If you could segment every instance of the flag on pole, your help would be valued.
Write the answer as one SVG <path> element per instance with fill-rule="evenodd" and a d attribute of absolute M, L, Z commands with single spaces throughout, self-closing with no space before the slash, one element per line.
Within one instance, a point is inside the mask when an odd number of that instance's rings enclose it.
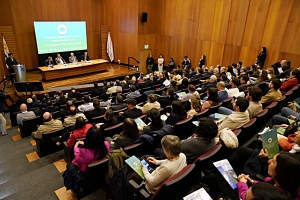
<path fill-rule="evenodd" d="M 110 34 L 110 32 L 108 33 L 107 46 L 107 52 L 111 62 L 114 60 L 113 46 L 112 41 Z"/>
<path fill-rule="evenodd" d="M 9 50 L 3 35 L 2 34 L 3 42 L 3 46 L 4 50 L 5 62 L 8 57 L 9 51 Z M 9 68 L 7 64 L 6 63 L 7 70 Z"/>

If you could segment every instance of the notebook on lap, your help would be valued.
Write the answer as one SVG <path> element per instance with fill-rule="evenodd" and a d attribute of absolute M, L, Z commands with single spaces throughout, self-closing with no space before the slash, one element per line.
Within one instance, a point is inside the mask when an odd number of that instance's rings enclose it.
<path fill-rule="evenodd" d="M 176 93 L 179 98 L 180 98 L 186 94 L 185 92 L 178 92 L 180 93 Z"/>
<path fill-rule="evenodd" d="M 225 179 L 232 188 L 232 189 L 236 189 L 237 187 L 236 182 L 237 184 L 237 176 L 235 172 L 230 164 L 227 159 L 225 159 L 213 163 L 214 165 Z"/>

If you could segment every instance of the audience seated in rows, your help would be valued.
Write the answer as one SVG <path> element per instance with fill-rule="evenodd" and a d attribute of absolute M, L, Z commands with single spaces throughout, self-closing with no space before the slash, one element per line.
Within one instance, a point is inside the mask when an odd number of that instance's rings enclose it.
<path fill-rule="evenodd" d="M 240 92 L 238 88 L 239 82 L 238 78 L 234 77 L 233 76 L 229 82 L 229 86 L 230 84 L 231 88 L 227 90 L 228 96 L 229 97 L 243 97 L 245 96 L 244 92 Z"/>
<path fill-rule="evenodd" d="M 228 160 L 237 174 L 241 174 L 237 177 L 239 182 L 237 184 L 238 190 L 232 190 L 231 188 L 218 172 L 210 174 L 204 178 L 210 189 L 210 194 L 214 197 L 219 194 L 234 199 L 239 198 L 244 200 L 248 199 L 245 197 L 249 195 L 246 191 L 248 190 L 248 184 L 254 184 L 258 182 L 252 179 L 254 175 L 247 175 L 242 172 L 246 170 L 244 167 L 249 158 L 257 160 L 258 161 L 251 161 L 258 163 L 253 169 L 246 169 L 250 172 L 259 169 L 260 173 L 267 174 L 271 177 L 266 177 L 265 180 L 268 183 L 278 188 L 288 195 L 290 195 L 292 199 L 299 199 L 300 192 L 300 173 L 297 172 L 300 167 L 300 162 L 298 158 L 294 155 L 290 153 L 286 152 L 281 152 L 277 154 L 271 159 L 268 161 L 268 152 L 263 150 L 260 151 L 257 157 L 252 157 L 255 156 L 255 150 L 250 149 L 245 147 L 240 147 L 235 153 L 228 158 Z M 267 168 L 267 161 L 269 163 Z"/>
<path fill-rule="evenodd" d="M 106 111 L 106 109 L 102 107 L 100 107 L 100 101 L 98 99 L 94 99 L 92 105 L 93 105 L 93 109 L 89 109 L 90 111 L 86 114 L 86 118 L 90 121 L 92 120 L 92 118 L 103 115 Z"/>
<path fill-rule="evenodd" d="M 142 115 L 142 113 L 141 109 L 138 109 L 136 108 L 137 102 L 135 99 L 128 99 L 127 102 L 127 106 L 128 110 L 124 112 L 120 112 L 118 118 L 119 121 L 123 121 L 126 118 L 133 118 L 133 119 L 138 117 Z"/>
<path fill-rule="evenodd" d="M 166 122 L 166 124 L 174 125 L 178 122 L 187 118 L 187 113 L 184 108 L 184 107 L 180 101 L 177 100 L 172 102 L 172 112 L 170 113 L 166 113 L 167 118 L 165 122 Z"/>
<path fill-rule="evenodd" d="M 122 109 L 127 107 L 126 103 L 123 102 L 123 97 L 121 95 L 117 95 L 115 99 L 115 101 L 116 99 L 115 104 L 113 104 L 110 108 L 114 111 Z"/>
<path fill-rule="evenodd" d="M 207 93 L 207 100 L 203 103 L 201 111 L 202 110 L 203 112 L 203 110 L 208 109 L 213 106 L 215 106 L 219 104 L 218 92 L 216 88 L 208 88 Z"/>
<path fill-rule="evenodd" d="M 77 113 L 76 111 L 76 107 L 75 105 L 71 105 L 68 110 L 69 116 L 66 118 L 64 120 L 63 126 L 66 127 L 74 126 L 77 118 L 80 116 L 81 116 L 85 119 L 83 120 L 87 120 L 85 115 L 82 113 Z"/>
<path fill-rule="evenodd" d="M 103 130 L 109 127 L 113 126 L 119 123 L 118 119 L 114 116 L 113 110 L 110 108 L 108 109 L 107 109 L 104 115 L 104 119 L 105 121 L 104 123 L 100 123 L 96 124 L 96 127 L 101 129 L 101 131 L 105 131 Z"/>
<path fill-rule="evenodd" d="M 28 119 L 36 117 L 35 113 L 32 111 L 27 111 L 27 106 L 26 104 L 22 104 L 21 103 L 20 108 L 21 113 L 18 113 L 16 117 L 18 125 L 23 125 L 23 121 L 24 119 Z"/>
<path fill-rule="evenodd" d="M 201 100 L 199 95 L 195 94 L 194 93 L 191 97 L 191 108 L 187 113 L 187 117 L 192 117 L 196 114 L 200 112 L 201 112 L 201 106 L 200 102 Z"/>
<path fill-rule="evenodd" d="M 83 98 L 84 104 L 80 104 L 82 105 L 78 106 L 78 110 L 81 112 L 84 112 L 89 111 L 94 109 L 93 104 L 91 101 L 90 103 L 90 99 L 89 95 L 84 95 L 84 100 Z"/>
<path fill-rule="evenodd" d="M 127 118 L 124 120 L 123 127 L 123 131 L 119 134 L 114 135 L 112 138 L 108 137 L 105 138 L 105 140 L 109 142 L 111 147 L 111 149 L 118 149 L 121 147 L 123 148 L 127 146 L 137 139 L 140 135 L 136 122 L 131 118 Z"/>
<path fill-rule="evenodd" d="M 76 139 L 85 137 L 88 131 L 93 125 L 85 122 L 85 120 L 82 116 L 78 116 L 80 117 L 77 117 L 75 125 L 75 130 L 71 131 L 69 135 L 68 131 L 67 134 L 69 137 L 69 139 L 67 141 L 67 147 L 69 148 L 73 148 L 75 144 L 76 140 Z M 63 142 L 62 140 L 59 142 Z"/>
<path fill-rule="evenodd" d="M 269 85 L 269 90 L 267 94 L 263 96 L 260 102 L 264 107 L 282 98 L 282 95 L 280 91 L 279 90 L 281 85 L 281 81 L 279 79 L 275 78 L 276 79 L 272 79 Z"/>
<path fill-rule="evenodd" d="M 130 87 L 130 92 L 126 97 L 127 99 L 136 97 L 140 95 L 140 93 L 137 89 L 136 91 L 136 86 L 132 85 Z"/>
<path fill-rule="evenodd" d="M 141 108 L 142 112 L 143 115 L 144 113 L 144 115 L 149 113 L 149 111 L 153 108 L 155 108 L 159 110 L 161 109 L 160 104 L 161 103 L 157 102 L 157 98 L 155 94 L 149 94 L 147 98 L 147 103 Z"/>
<path fill-rule="evenodd" d="M 153 131 L 156 131 L 161 129 L 166 125 L 165 121 L 161 120 L 161 115 L 159 110 L 155 108 L 153 108 L 149 111 L 148 116 L 149 121 L 150 119 L 150 123 L 146 126 L 142 127 L 142 134 L 146 134 L 151 135 L 149 134 Z"/>
<path fill-rule="evenodd" d="M 202 93 L 207 92 L 205 91 L 209 89 L 207 88 L 216 88 L 217 82 L 217 77 L 215 75 L 211 75 L 213 76 L 210 76 L 209 83 L 208 83 L 205 85 L 203 86 L 202 84 L 202 88 L 199 90 L 197 91 L 200 93 Z"/>
<path fill-rule="evenodd" d="M 145 184 L 145 186 L 147 190 L 148 191 L 152 194 L 154 194 L 158 189 L 163 182 L 172 176 L 176 174 L 182 170 L 186 165 L 186 156 L 182 153 L 181 152 L 181 145 L 180 141 L 178 137 L 173 135 L 167 135 L 162 138 L 161 142 L 162 148 L 167 158 L 168 159 L 162 160 L 157 160 L 153 157 L 149 157 L 147 158 L 147 162 L 154 165 L 160 165 L 150 174 L 147 169 L 143 164 L 142 166 L 142 170 L 145 177 L 146 186 Z"/>
<path fill-rule="evenodd" d="M 37 131 L 33 132 L 32 133 L 32 137 L 36 140 L 41 140 L 42 138 L 42 134 L 49 132 L 53 130 L 62 128 L 63 126 L 61 121 L 57 119 L 55 120 L 53 119 L 51 114 L 49 112 L 45 112 L 43 115 L 43 119 L 44 123 L 38 127 Z"/>
<path fill-rule="evenodd" d="M 199 94 L 196 90 L 195 86 L 191 84 L 189 85 L 188 86 L 188 93 L 184 95 L 180 98 L 178 99 L 181 101 L 185 101 L 189 100 L 192 95 L 195 94 L 199 95 Z"/>
<path fill-rule="evenodd" d="M 43 112 L 50 112 L 50 113 L 54 112 L 59 111 L 59 107 L 58 106 L 54 106 L 52 101 L 49 97 L 46 101 L 46 106 L 43 110 Z"/>
<path fill-rule="evenodd" d="M 290 72 L 290 78 L 285 81 L 281 84 L 280 90 L 286 92 L 288 91 L 299 84 L 300 76 L 300 71 L 297 69 L 295 69 Z"/>
<path fill-rule="evenodd" d="M 247 98 L 243 97 L 239 97 L 234 101 L 233 106 L 234 112 L 226 117 L 226 118 L 217 121 L 219 131 L 224 130 L 222 129 L 227 128 L 231 130 L 234 130 L 238 128 L 249 121 L 249 115 L 247 109 L 249 106 L 249 102 Z"/>
<path fill-rule="evenodd" d="M 98 129 L 94 127 L 91 127 L 88 131 L 86 135 L 86 137 L 84 141 L 80 141 L 76 142 L 74 149 L 74 154 L 75 158 L 72 162 L 72 164 L 76 165 L 81 172 L 85 172 L 87 165 L 103 158 L 110 152 L 110 147 L 108 142 L 104 141 L 101 134 L 100 134 Z M 81 148 L 77 146 L 82 145 L 82 148 Z"/>
<path fill-rule="evenodd" d="M 161 108 L 166 108 L 164 107 L 169 106 L 171 105 L 173 101 L 177 100 L 178 99 L 174 97 L 175 93 L 173 89 L 172 88 L 168 88 L 166 92 L 166 96 L 162 98 L 159 99 L 159 102 L 161 106 Z"/>
<path fill-rule="evenodd" d="M 186 155 L 187 163 L 189 164 L 193 163 L 197 157 L 198 158 L 201 155 L 205 153 L 210 149 L 216 145 L 215 140 L 214 138 L 217 136 L 218 132 L 218 127 L 214 121 L 213 119 L 207 118 L 200 118 L 199 123 L 199 125 L 196 130 L 195 134 L 185 140 L 181 140 L 182 152 Z"/>

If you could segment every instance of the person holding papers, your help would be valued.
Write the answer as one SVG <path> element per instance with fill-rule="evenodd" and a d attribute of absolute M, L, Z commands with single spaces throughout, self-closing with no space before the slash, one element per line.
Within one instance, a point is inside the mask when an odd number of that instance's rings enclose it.
<path fill-rule="evenodd" d="M 83 52 L 85 53 L 81 56 L 81 61 L 90 61 L 90 60 L 89 56 L 87 52 Z"/>
<path fill-rule="evenodd" d="M 75 53 L 70 53 L 69 62 L 72 63 L 77 63 L 78 62 L 77 57 L 73 54 Z"/>
<path fill-rule="evenodd" d="M 57 65 L 61 65 L 66 64 L 65 60 L 63 59 L 59 53 L 57 53 L 57 57 L 55 58 L 55 62 Z"/>
<path fill-rule="evenodd" d="M 173 176 L 182 170 L 186 165 L 186 156 L 182 153 L 181 152 L 181 144 L 180 140 L 177 136 L 171 135 L 167 135 L 162 138 L 161 142 L 162 148 L 164 152 L 166 155 L 167 159 L 163 160 L 156 160 L 156 159 L 152 157 L 148 157 L 147 160 L 148 163 L 156 165 L 160 165 L 150 174 L 146 167 L 142 164 L 142 169 L 145 179 L 146 184 L 145 187 L 148 192 L 152 194 L 154 194 L 158 189 L 164 181 Z"/>

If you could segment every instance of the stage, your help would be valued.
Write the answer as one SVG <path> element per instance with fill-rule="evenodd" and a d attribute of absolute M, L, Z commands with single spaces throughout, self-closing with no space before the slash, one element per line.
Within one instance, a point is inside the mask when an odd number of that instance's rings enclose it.
<path fill-rule="evenodd" d="M 114 79 L 121 76 L 132 75 L 137 73 L 135 68 L 130 68 L 128 69 L 127 65 L 123 65 L 115 64 L 104 63 L 105 71 L 79 75 L 66 78 L 62 78 L 53 80 L 46 81 L 42 79 L 42 75 L 38 69 L 33 71 L 27 71 L 28 82 L 35 82 L 42 81 L 43 86 L 45 91 L 37 92 L 33 92 L 33 94 L 41 94 L 53 91 L 70 89 L 73 85 L 77 88 L 93 87 L 93 82 L 99 82 L 110 79 Z M 10 82 L 6 88 L 5 94 L 9 94 L 13 101 L 23 100 L 28 97 L 23 93 L 17 92 Z M 90 85 L 83 85 L 88 84 Z"/>

